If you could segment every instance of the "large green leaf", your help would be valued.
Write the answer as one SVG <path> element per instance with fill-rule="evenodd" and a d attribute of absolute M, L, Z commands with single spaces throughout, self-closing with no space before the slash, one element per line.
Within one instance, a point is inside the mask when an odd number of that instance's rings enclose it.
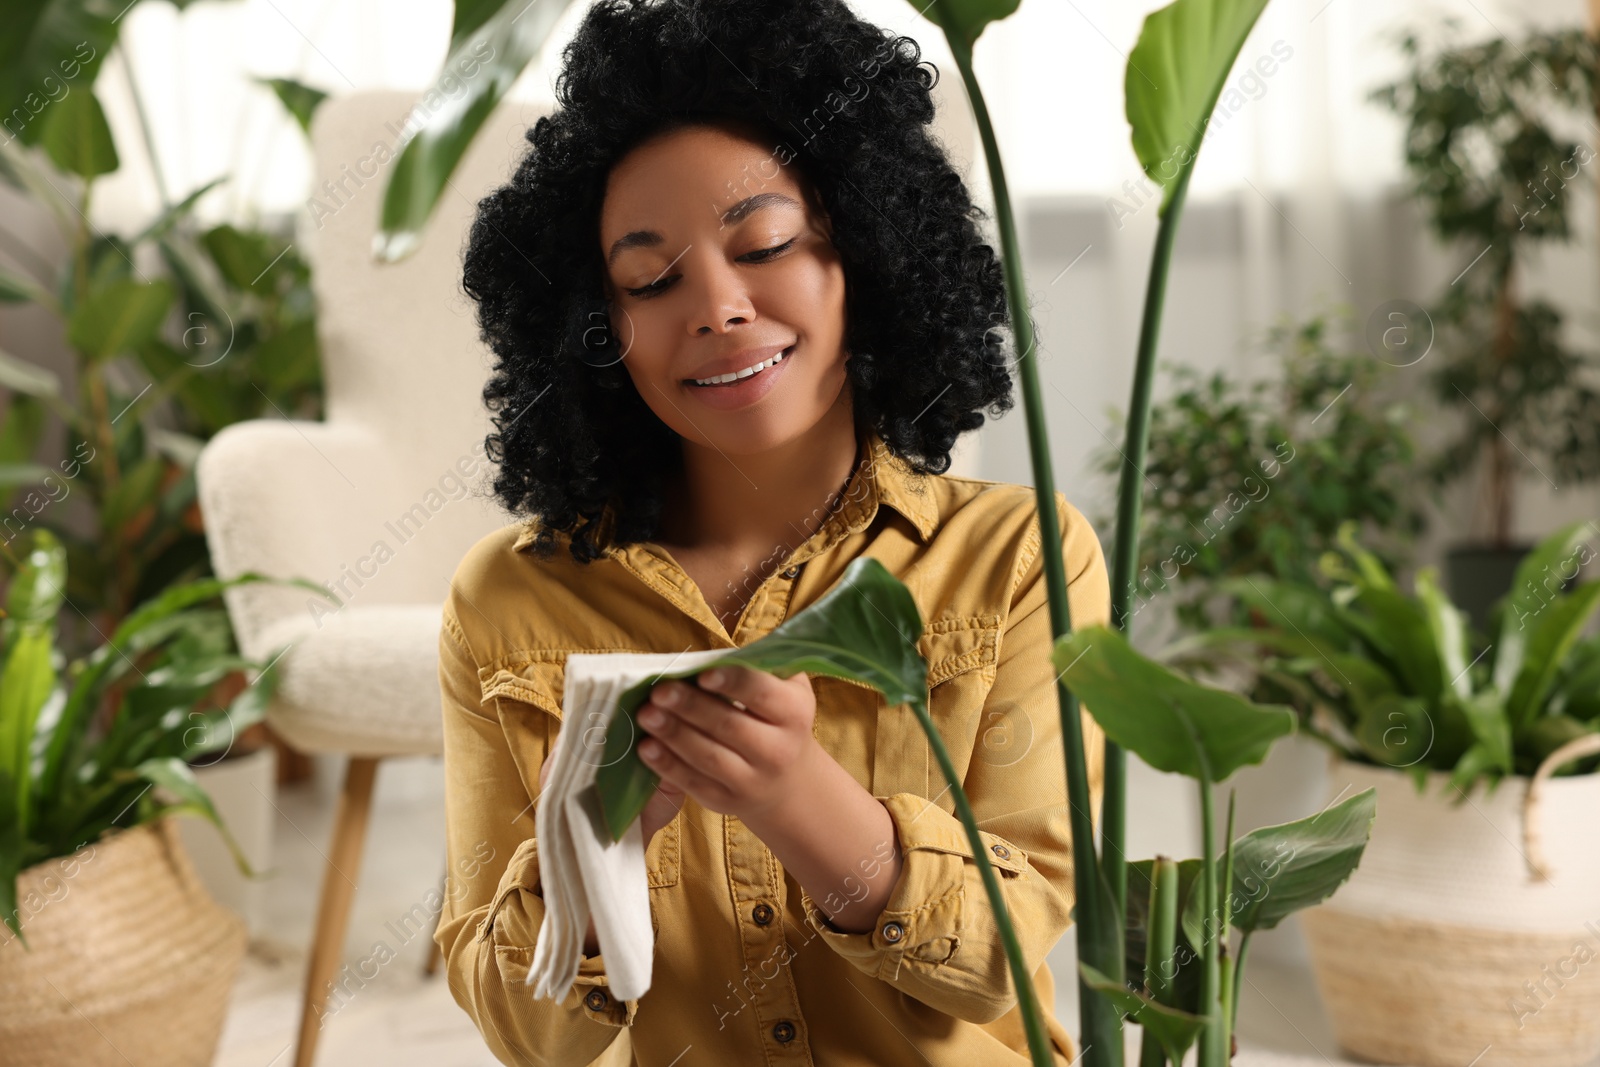
<path fill-rule="evenodd" d="M 46 295 L 41 287 L 25 276 L 6 270 L 0 270 L 0 303 L 18 303 L 38 301 L 42 295 Z"/>
<path fill-rule="evenodd" d="M 1549 535 L 1520 561 L 1514 573 L 1511 588 L 1496 606 L 1501 613 L 1500 633 L 1495 652 L 1494 683 L 1508 697 L 1521 668 L 1530 623 L 1534 621 L 1552 597 L 1560 595 L 1566 563 L 1576 558 L 1579 545 L 1597 532 L 1595 519 L 1571 523 Z M 1579 568 L 1573 567 L 1574 577 Z"/>
<path fill-rule="evenodd" d="M 305 134 L 310 135 L 310 129 L 315 110 L 329 96 L 326 92 L 291 79 L 258 77 L 253 80 L 271 89 L 285 108 L 298 123 Z"/>
<path fill-rule="evenodd" d="M 1021 0 L 933 0 L 910 0 L 913 7 L 940 27 L 948 37 L 963 44 L 969 51 L 988 24 L 1008 17 L 1018 9 Z"/>
<path fill-rule="evenodd" d="M 222 224 L 206 232 L 202 239 L 203 244 L 225 279 L 236 288 L 246 291 L 257 285 L 270 272 L 274 278 L 286 267 L 283 262 L 285 249 L 274 239 L 263 233 L 241 230 L 229 224 Z"/>
<path fill-rule="evenodd" d="M 45 417 L 44 405 L 34 396 L 14 393 L 8 398 L 0 399 L 0 509 L 4 509 L 5 501 L 4 491 L 16 484 L 36 484 L 53 471 L 27 462 L 28 457 L 35 455 L 41 440 Z M 35 471 L 17 472 L 27 477 L 24 482 L 9 482 L 6 473 L 8 468 L 19 467 L 38 467 Z M 8 532 L 8 537 L 15 537 L 15 532 Z"/>
<path fill-rule="evenodd" d="M 211 799 L 197 780 L 193 772 L 182 760 L 175 758 L 146 760 L 133 770 L 137 775 L 174 795 L 180 803 L 165 808 L 164 814 L 191 812 L 200 815 L 216 826 L 232 854 L 239 869 L 249 877 L 258 876 L 231 832 L 222 820 Z"/>
<path fill-rule="evenodd" d="M 1292 913 L 1325 901 L 1357 868 L 1369 838 L 1376 810 L 1376 791 L 1370 788 L 1308 818 L 1255 830 L 1234 841 L 1233 885 L 1229 900 L 1231 925 L 1244 934 L 1271 929 Z M 1191 894 L 1184 912 L 1185 934 L 1193 939 L 1203 934 L 1205 919 L 1200 894 Z"/>
<path fill-rule="evenodd" d="M 1523 727 L 1539 712 L 1562 668 L 1565 660 L 1600 602 L 1600 580 L 1580 585 L 1573 593 L 1556 599 L 1537 616 L 1526 642 L 1523 664 L 1512 687 L 1506 710 L 1512 729 Z"/>
<path fill-rule="evenodd" d="M 1234 693 L 1200 685 L 1137 653 L 1118 631 L 1098 625 L 1074 631 L 1058 641 L 1050 657 L 1069 689 L 1075 692 L 1112 741 L 1133 752 L 1155 769 L 1184 775 L 1208 783 L 1225 780 L 1242 766 L 1261 762 L 1274 741 L 1295 731 L 1296 717 L 1292 709 L 1279 705 L 1257 706 Z"/>
<path fill-rule="evenodd" d="M 1185 1053 L 1206 1026 L 1205 1018 L 1157 1003 L 1143 993 L 1107 977 L 1087 963 L 1080 961 L 1079 968 L 1086 986 L 1104 995 L 1121 1011 L 1131 1016 L 1143 1027 L 1147 1036 L 1159 1042 L 1172 1064 L 1181 1064 Z"/>
<path fill-rule="evenodd" d="M 1427 614 L 1418 601 L 1390 588 L 1362 584 L 1355 603 L 1365 611 L 1347 610 L 1340 615 L 1345 624 L 1361 634 L 1369 653 L 1392 667 L 1414 694 L 1430 702 L 1436 701 L 1444 687 L 1444 670 Z"/>
<path fill-rule="evenodd" d="M 17 878 L 24 865 L 25 837 L 21 819 L 15 808 L 16 785 L 4 769 L 0 767 L 0 916 L 13 933 L 26 944 L 18 911 Z"/>
<path fill-rule="evenodd" d="M 451 48 L 438 81 L 425 92 L 407 120 L 408 137 L 394 162 L 382 204 L 379 232 L 374 238 L 373 255 L 392 263 L 414 252 L 422 231 L 450 177 L 482 125 L 544 43 L 570 0 L 510 0 Z"/>
<path fill-rule="evenodd" d="M 785 621 L 766 636 L 697 667 L 666 672 L 644 679 L 624 691 L 608 728 L 602 760 L 594 784 L 613 840 L 619 840 L 655 791 L 660 778 L 638 758 L 636 746 L 643 733 L 634 716 L 654 686 L 664 680 L 690 677 L 719 666 L 745 666 L 785 678 L 800 672 L 826 675 L 867 683 L 883 693 L 890 707 L 927 701 L 926 664 L 916 645 L 922 631 L 921 613 L 909 591 L 877 559 L 863 556 L 852 561 L 837 584 L 814 603 Z"/>
<path fill-rule="evenodd" d="M 1439 691 L 1465 698 L 1473 692 L 1473 680 L 1468 676 L 1467 631 L 1466 615 L 1449 601 L 1438 585 L 1436 567 L 1423 567 L 1415 578 L 1415 590 L 1423 609 L 1440 665 Z"/>
<path fill-rule="evenodd" d="M 1147 175 L 1164 188 L 1160 212 L 1164 216 L 1182 177 L 1190 171 L 1227 75 L 1267 0 L 1178 0 L 1146 16 L 1139 38 L 1129 57 L 1125 80 L 1126 115 L 1131 126 L 1134 151 Z"/>
<path fill-rule="evenodd" d="M 42 528 L 34 533 L 32 543 L 10 582 L 6 598 L 4 619 L 0 621 L 0 767 L 12 791 L 7 804 L 24 833 L 30 822 L 33 785 L 30 754 L 39 715 L 58 683 L 54 659 L 54 635 L 57 618 L 63 603 L 66 574 L 66 551 L 51 532 Z"/>
<path fill-rule="evenodd" d="M 79 93 L 88 94 L 102 62 L 117 38 L 119 17 L 130 5 L 123 0 L 35 0 L 6 4 L 0 14 L 0 116 L 6 116 L 5 137 L 15 137 L 30 146 L 39 142 L 44 121 L 51 110 Z"/>
<path fill-rule="evenodd" d="M 94 650 L 76 669 L 64 709 L 47 746 L 40 791 L 46 796 L 57 797 L 84 755 L 87 718 L 100 701 L 107 686 L 134 669 L 134 660 L 143 652 L 179 633 L 192 621 L 176 617 L 235 586 L 260 582 L 295 585 L 329 598 L 327 590 L 306 578 L 279 579 L 248 572 L 229 579 L 207 578 L 170 587 L 154 599 L 141 604 L 120 623 L 107 642 Z"/>
<path fill-rule="evenodd" d="M 12 392 L 41 397 L 55 397 L 60 395 L 60 382 L 58 376 L 49 370 L 0 350 L 0 386 Z"/>
<path fill-rule="evenodd" d="M 42 142 L 52 161 L 62 170 L 87 179 L 118 170 L 120 163 L 110 128 L 98 99 L 86 86 L 70 93 L 50 108 L 43 120 Z"/>
<path fill-rule="evenodd" d="M 68 337 L 73 346 L 90 359 L 102 360 L 139 347 L 157 334 L 173 301 L 173 289 L 167 281 L 159 279 L 151 282 L 128 280 L 116 281 L 90 294 L 87 300 L 74 310 L 69 324 Z"/>
<path fill-rule="evenodd" d="M 1438 725 L 1429 714 L 1429 705 L 1419 698 L 1389 692 L 1369 701 L 1358 701 L 1356 705 L 1358 719 L 1354 736 L 1368 757 L 1382 765 L 1398 769 L 1416 765 L 1433 751 L 1437 743 Z"/>
<path fill-rule="evenodd" d="M 1353 637 L 1323 590 L 1260 574 L 1222 578 L 1214 584 L 1215 591 L 1235 597 L 1243 604 L 1254 609 L 1260 617 L 1275 626 L 1311 641 L 1321 642 L 1323 647 L 1348 648 Z"/>

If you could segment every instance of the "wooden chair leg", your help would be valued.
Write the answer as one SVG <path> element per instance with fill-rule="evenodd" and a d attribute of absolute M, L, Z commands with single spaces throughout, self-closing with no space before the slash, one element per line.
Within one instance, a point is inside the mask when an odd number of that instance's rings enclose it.
<path fill-rule="evenodd" d="M 368 757 L 350 757 L 336 814 L 327 866 L 324 875 L 315 934 L 308 961 L 294 1067 L 312 1067 L 332 983 L 342 959 L 349 912 L 356 887 L 353 880 L 359 873 L 378 759 Z"/>

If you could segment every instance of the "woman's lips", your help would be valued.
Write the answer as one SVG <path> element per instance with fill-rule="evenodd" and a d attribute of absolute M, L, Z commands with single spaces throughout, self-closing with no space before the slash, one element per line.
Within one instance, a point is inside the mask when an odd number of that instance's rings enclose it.
<path fill-rule="evenodd" d="M 695 398 L 705 405 L 720 410 L 734 410 L 752 404 L 771 391 L 792 361 L 798 348 L 798 342 L 783 352 L 782 359 L 762 371 L 728 383 L 702 386 L 688 381 L 684 386 Z"/>

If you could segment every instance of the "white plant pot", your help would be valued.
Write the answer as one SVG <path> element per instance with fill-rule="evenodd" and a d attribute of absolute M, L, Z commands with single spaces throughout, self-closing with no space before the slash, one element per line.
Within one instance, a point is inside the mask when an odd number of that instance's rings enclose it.
<path fill-rule="evenodd" d="M 276 748 L 267 743 L 248 755 L 233 757 L 194 770 L 197 780 L 210 796 L 223 821 L 233 835 L 251 866 L 263 875 L 272 865 L 275 815 L 272 799 L 276 786 Z M 176 822 L 199 879 L 218 902 L 243 918 L 252 938 L 264 932 L 266 878 L 248 879 L 238 868 L 232 853 L 216 827 L 202 817 L 186 816 Z"/>
<path fill-rule="evenodd" d="M 1430 773 L 1424 794 L 1403 771 L 1333 759 L 1329 792 L 1347 797 L 1372 786 L 1378 793 L 1372 837 L 1357 871 L 1327 904 L 1302 915 L 1316 979 L 1341 1044 L 1356 1055 L 1379 1062 L 1437 1067 L 1577 1067 L 1600 1056 L 1600 774 L 1544 779 L 1533 811 L 1524 811 L 1531 779 L 1510 776 L 1488 797 L 1481 785 L 1464 802 L 1443 773 Z M 1549 880 L 1536 879 L 1529 860 L 1547 860 Z"/>

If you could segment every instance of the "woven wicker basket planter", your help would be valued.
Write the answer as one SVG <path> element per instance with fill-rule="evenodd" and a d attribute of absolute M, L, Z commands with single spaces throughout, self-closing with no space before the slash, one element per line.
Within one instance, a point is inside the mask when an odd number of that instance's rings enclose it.
<path fill-rule="evenodd" d="M 243 921 L 216 904 L 197 880 L 171 817 L 115 833 L 69 857 L 43 862 L 21 873 L 17 892 L 27 948 L 5 931 L 0 957 L 0 1067 L 39 1067 L 58 1064 L 82 1067 L 202 1067 L 212 1062 L 247 937 Z"/>
<path fill-rule="evenodd" d="M 1357 871 L 1328 904 L 1302 914 L 1316 979 L 1340 1043 L 1353 1054 L 1373 1061 L 1427 1067 L 1579 1067 L 1600 1055 L 1600 830 L 1600 774 L 1542 780 L 1533 805 L 1528 805 L 1529 778 L 1509 778 L 1488 798 L 1480 785 L 1463 804 L 1443 774 L 1431 774 L 1425 795 L 1400 771 L 1335 759 L 1329 774 L 1333 792 L 1377 788 L 1377 814 L 1370 843 Z"/>

